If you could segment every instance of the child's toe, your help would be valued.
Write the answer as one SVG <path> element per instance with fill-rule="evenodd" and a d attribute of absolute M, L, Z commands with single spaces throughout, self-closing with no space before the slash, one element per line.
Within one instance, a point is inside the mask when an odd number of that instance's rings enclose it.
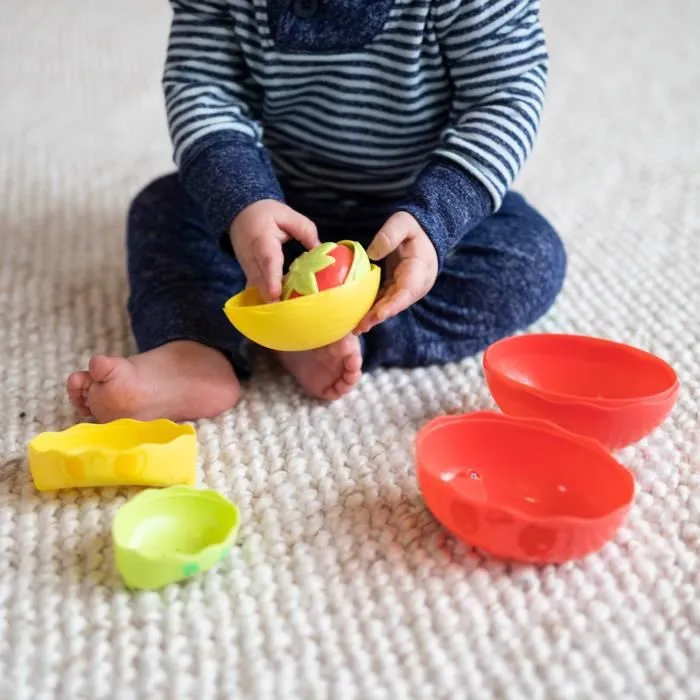
<path fill-rule="evenodd" d="M 353 353 L 345 358 L 344 365 L 344 374 L 350 374 L 354 375 L 360 373 L 362 366 L 362 356 L 358 353 Z"/>
<path fill-rule="evenodd" d="M 92 357 L 89 363 L 89 375 L 94 381 L 102 383 L 108 381 L 117 368 L 128 363 L 124 358 L 109 357 L 102 355 L 97 355 Z"/>
<path fill-rule="evenodd" d="M 77 371 L 70 374 L 67 380 L 66 385 L 67 390 L 71 396 L 79 393 L 90 383 L 90 377 L 88 373 L 84 371 Z"/>
<path fill-rule="evenodd" d="M 345 394 L 347 393 L 347 389 L 345 383 L 341 380 L 340 380 L 334 384 L 326 390 L 323 394 L 323 398 L 327 401 L 335 401 L 341 398 Z"/>
<path fill-rule="evenodd" d="M 90 415 L 90 412 L 86 405 L 86 396 L 92 380 L 88 372 L 82 371 L 72 373 L 69 377 L 66 383 L 66 387 L 69 399 L 73 405 L 81 415 L 86 416 Z"/>
<path fill-rule="evenodd" d="M 357 383 L 361 375 L 360 372 L 345 372 L 341 378 L 340 378 L 333 384 L 328 393 L 331 394 L 331 400 L 337 399 L 349 393 Z"/>

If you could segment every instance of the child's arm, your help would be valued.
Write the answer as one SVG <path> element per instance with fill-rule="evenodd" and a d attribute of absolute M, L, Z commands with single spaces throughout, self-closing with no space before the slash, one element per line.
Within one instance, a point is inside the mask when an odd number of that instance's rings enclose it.
<path fill-rule="evenodd" d="M 261 98 L 244 61 L 235 31 L 236 22 L 248 21 L 243 15 L 238 16 L 226 0 L 171 0 L 173 15 L 163 82 L 169 127 L 174 147 L 174 157 L 184 188 L 203 208 L 213 235 L 219 236 L 230 235 L 234 249 L 250 284 L 258 287 L 265 298 L 274 299 L 280 293 L 283 261 L 282 243 L 293 236 L 308 247 L 319 244 L 314 224 L 284 204 L 282 191 L 261 140 L 262 131 L 256 112 Z"/>
<path fill-rule="evenodd" d="M 471 229 L 500 206 L 503 197 L 529 156 L 538 130 L 547 81 L 548 55 L 539 16 L 539 0 L 437 0 L 434 6 L 434 25 L 454 84 L 455 94 L 452 120 L 430 162 L 418 178 L 407 200 L 400 209 L 413 215 L 434 243 L 440 260 Z"/>
<path fill-rule="evenodd" d="M 168 121 L 174 148 L 174 158 L 185 187 L 203 207 L 214 233 L 225 234 L 236 215 L 249 204 L 262 199 L 282 200 L 282 193 L 261 142 L 261 129 L 253 110 L 259 96 L 246 68 L 233 29 L 236 18 L 230 14 L 230 5 L 224 0 L 170 0 L 173 12 L 163 83 Z"/>
<path fill-rule="evenodd" d="M 407 198 L 377 234 L 368 252 L 375 261 L 392 255 L 391 272 L 379 301 L 358 326 L 358 332 L 366 332 L 376 325 L 406 309 L 430 291 L 446 254 L 465 235 L 499 207 L 504 195 L 531 152 L 539 125 L 547 79 L 548 57 L 539 17 L 539 0 L 434 0 L 434 22 L 437 36 L 447 61 L 455 92 L 452 119 L 429 163 L 419 175 Z"/>

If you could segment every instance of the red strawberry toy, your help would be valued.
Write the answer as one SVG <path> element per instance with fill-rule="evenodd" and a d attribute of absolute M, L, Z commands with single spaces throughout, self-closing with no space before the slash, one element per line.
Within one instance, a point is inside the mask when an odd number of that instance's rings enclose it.
<path fill-rule="evenodd" d="M 370 263 L 365 251 L 359 243 L 348 241 L 338 243 L 324 243 L 305 253 L 294 261 L 283 281 L 282 300 L 288 300 L 322 292 L 359 279 L 370 271 Z"/>

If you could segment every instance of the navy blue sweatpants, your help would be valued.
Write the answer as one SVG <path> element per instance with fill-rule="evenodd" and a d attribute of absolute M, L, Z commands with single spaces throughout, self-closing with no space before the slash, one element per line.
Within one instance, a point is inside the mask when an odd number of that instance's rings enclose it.
<path fill-rule="evenodd" d="M 398 316 L 371 330 L 363 339 L 364 368 L 370 370 L 380 366 L 412 367 L 455 361 L 476 354 L 491 343 L 531 324 L 549 309 L 561 289 L 566 269 L 566 255 L 562 242 L 549 223 L 519 195 L 509 191 L 499 211 L 467 234 L 446 258 L 436 283 L 426 297 Z M 156 180 L 135 196 L 128 217 L 128 267 L 130 286 L 129 311 L 136 343 L 141 353 L 175 340 L 193 340 L 221 350 L 230 359 L 242 379 L 251 375 L 246 342 L 222 313 L 225 301 L 245 287 L 244 275 L 231 250 L 207 230 L 202 211 L 183 189 L 176 173 Z M 316 222 L 321 240 L 353 239 L 367 246 L 392 210 L 389 205 L 372 202 L 337 205 L 309 200 L 293 192 L 285 192 L 287 203 Z M 287 262 L 301 252 L 297 243 L 286 246 Z"/>

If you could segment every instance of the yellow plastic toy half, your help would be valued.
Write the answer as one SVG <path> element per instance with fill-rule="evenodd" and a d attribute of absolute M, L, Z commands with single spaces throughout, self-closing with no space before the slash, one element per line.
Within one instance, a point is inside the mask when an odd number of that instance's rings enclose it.
<path fill-rule="evenodd" d="M 227 317 L 240 333 L 258 345 L 277 351 L 304 351 L 326 346 L 343 338 L 353 330 L 371 308 L 379 289 L 381 272 L 378 266 L 372 265 L 369 272 L 357 280 L 316 294 L 268 304 L 263 301 L 256 289 L 251 288 L 231 298 L 226 304 L 224 310 Z"/>
<path fill-rule="evenodd" d="M 80 424 L 61 432 L 46 432 L 38 435 L 27 445 L 30 473 L 38 491 L 52 491 L 69 488 L 131 485 L 150 486 L 193 485 L 196 479 L 197 443 L 194 427 L 182 426 L 167 420 L 145 422 L 128 419 L 124 419 L 105 424 Z"/>

